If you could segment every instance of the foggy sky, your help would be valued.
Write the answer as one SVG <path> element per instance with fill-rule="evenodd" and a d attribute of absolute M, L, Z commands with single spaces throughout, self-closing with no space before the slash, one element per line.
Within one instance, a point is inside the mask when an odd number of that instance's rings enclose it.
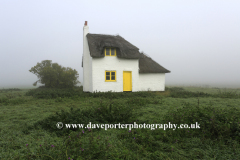
<path fill-rule="evenodd" d="M 32 67 L 43 60 L 50 60 L 65 67 L 70 67 L 77 70 L 79 74 L 79 81 L 83 82 L 83 71 L 81 66 L 83 49 L 83 26 L 85 21 L 88 21 L 89 32 L 99 34 L 118 34 L 137 47 L 161 65 L 172 72 L 166 74 L 166 85 L 207 85 L 214 86 L 221 85 L 225 87 L 240 87 L 240 0 L 203 0 L 199 1 L 187 0 L 153 0 L 149 1 L 145 0 L 89 0 L 87 1 L 75 0 L 68 1 L 64 0 L 43 0 L 39 1 L 27 0 L 0 0 L 0 88 L 28 86 L 32 87 L 33 82 L 37 81 L 37 76 L 29 72 Z"/>

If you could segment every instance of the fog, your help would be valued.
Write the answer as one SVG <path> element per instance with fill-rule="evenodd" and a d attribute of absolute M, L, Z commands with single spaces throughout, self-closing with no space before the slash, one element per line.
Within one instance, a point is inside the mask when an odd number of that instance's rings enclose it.
<path fill-rule="evenodd" d="M 73 0 L 69 1 L 63 0 L 43 0 L 39 1 L 27 0 L 0 0 L 0 88 L 16 88 L 33 87 L 32 84 L 37 80 L 37 76 L 29 72 L 32 67 L 43 60 L 50 60 L 65 67 L 70 67 L 77 70 L 79 74 L 79 81 L 83 83 L 83 70 L 81 66 L 83 49 L 83 26 L 85 21 L 88 21 L 89 32 L 99 34 L 118 34 L 137 47 L 161 65 L 172 72 L 166 74 L 166 85 L 173 85 L 223 87 L 240 87 L 240 0 L 203 0 L 199 1 L 185 0 L 153 0 L 149 1 L 143 0 L 123 0 L 119 1 L 107 0 L 91 0 L 87 1 Z"/>

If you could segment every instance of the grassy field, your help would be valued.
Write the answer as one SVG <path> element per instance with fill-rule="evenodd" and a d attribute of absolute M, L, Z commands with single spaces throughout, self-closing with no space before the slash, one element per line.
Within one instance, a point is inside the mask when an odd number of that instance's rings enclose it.
<path fill-rule="evenodd" d="M 12 159 L 19 160 L 28 160 L 32 159 L 43 160 L 66 160 L 71 159 L 75 160 L 98 159 L 127 159 L 131 160 L 138 159 L 148 160 L 151 159 L 156 160 L 161 159 L 166 160 L 185 159 L 240 159 L 240 89 L 199 88 L 195 87 L 167 87 L 165 92 L 110 93 L 83 93 L 82 88 L 78 87 L 73 89 L 51 89 L 41 88 L 29 90 L 30 89 L 0 89 L 0 151 L 0 160 L 6 160 Z M 82 129 L 59 129 L 55 126 L 57 122 L 62 122 L 65 124 L 83 124 L 87 125 L 90 121 L 93 124 L 131 124 L 135 122 L 138 124 L 169 124 L 192 124 L 198 122 L 200 125 L 200 129 L 159 129 L 130 129 L 90 129 L 86 128 Z"/>

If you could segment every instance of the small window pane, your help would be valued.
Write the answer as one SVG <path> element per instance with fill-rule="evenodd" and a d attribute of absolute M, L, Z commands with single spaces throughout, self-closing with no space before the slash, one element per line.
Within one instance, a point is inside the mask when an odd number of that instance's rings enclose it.
<path fill-rule="evenodd" d="M 115 80 L 115 75 L 113 76 L 112 74 L 111 79 L 111 80 Z"/>
<path fill-rule="evenodd" d="M 114 74 L 115 76 L 115 72 L 111 72 L 112 77 Z"/>
<path fill-rule="evenodd" d="M 106 76 L 106 80 L 110 80 L 110 76 Z"/>
<path fill-rule="evenodd" d="M 106 55 L 108 55 L 109 57 L 110 53 L 110 49 L 108 48 L 106 48 Z"/>
<path fill-rule="evenodd" d="M 106 75 L 110 75 L 110 72 L 106 72 Z"/>
<path fill-rule="evenodd" d="M 115 49 L 111 49 L 111 55 L 114 56 L 115 54 Z"/>

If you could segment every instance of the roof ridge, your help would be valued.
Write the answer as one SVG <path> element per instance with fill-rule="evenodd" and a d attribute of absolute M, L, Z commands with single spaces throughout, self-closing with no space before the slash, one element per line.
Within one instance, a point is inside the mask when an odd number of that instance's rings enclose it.
<path fill-rule="evenodd" d="M 114 37 L 119 36 L 121 35 L 117 34 L 115 35 L 107 34 L 99 34 L 91 33 L 87 33 L 93 35 L 98 35 L 111 36 L 116 36 Z"/>
<path fill-rule="evenodd" d="M 143 56 L 147 57 L 148 58 L 152 59 L 149 55 L 143 52 L 139 53 L 144 55 Z"/>

